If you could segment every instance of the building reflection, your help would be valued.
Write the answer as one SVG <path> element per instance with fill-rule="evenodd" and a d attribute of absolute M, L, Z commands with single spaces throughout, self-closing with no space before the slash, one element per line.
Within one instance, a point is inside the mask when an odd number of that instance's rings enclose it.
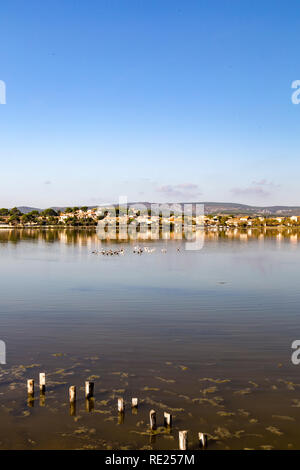
<path fill-rule="evenodd" d="M 123 232 L 113 234 L 108 232 L 103 239 L 99 238 L 95 228 L 74 229 L 72 228 L 53 228 L 39 229 L 35 228 L 15 229 L 11 229 L 0 229 L 0 243 L 5 243 L 18 244 L 19 242 L 40 243 L 52 244 L 57 243 L 64 245 L 74 245 L 83 249 L 83 251 L 95 249 L 108 243 L 131 243 L 144 242 L 142 243 L 168 240 L 176 242 L 185 241 L 190 241 L 191 237 L 190 232 L 187 238 L 184 233 L 176 231 L 164 231 L 160 230 L 151 232 L 151 230 L 139 232 L 132 234 L 126 234 Z M 263 242 L 264 239 L 272 239 L 278 244 L 286 242 L 296 245 L 299 239 L 299 229 L 290 227 L 284 228 L 264 228 L 260 229 L 250 228 L 243 229 L 235 228 L 225 229 L 220 229 L 215 228 L 194 229 L 192 233 L 196 238 L 196 233 L 201 232 L 205 242 L 221 240 L 228 241 L 232 240 L 244 243 L 250 240 L 255 240 Z"/>

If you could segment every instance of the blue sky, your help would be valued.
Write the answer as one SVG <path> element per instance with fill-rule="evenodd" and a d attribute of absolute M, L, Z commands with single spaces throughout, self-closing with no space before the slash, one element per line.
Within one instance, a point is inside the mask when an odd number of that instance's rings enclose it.
<path fill-rule="evenodd" d="M 53 205 L 85 204 L 92 205 L 117 200 L 119 195 L 127 195 L 129 200 L 178 201 L 224 201 L 264 205 L 279 204 L 300 204 L 299 169 L 300 105 L 291 104 L 292 82 L 300 78 L 300 1 L 234 0 L 211 1 L 191 0 L 105 0 L 2 0 L 0 15 L 0 80 L 5 81 L 7 89 L 6 105 L 0 105 L 0 148 L 1 170 L 0 206 L 27 205 L 42 207 Z"/>

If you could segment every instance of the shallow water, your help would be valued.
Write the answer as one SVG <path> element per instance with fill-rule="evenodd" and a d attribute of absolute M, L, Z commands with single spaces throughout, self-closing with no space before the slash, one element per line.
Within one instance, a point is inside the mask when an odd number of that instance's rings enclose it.
<path fill-rule="evenodd" d="M 178 430 L 189 429 L 190 448 L 197 448 L 197 432 L 209 433 L 209 449 L 277 448 L 300 448 L 300 439 L 297 423 L 300 417 L 300 368 L 291 363 L 291 342 L 300 337 L 299 320 L 299 298 L 300 246 L 297 232 L 280 235 L 275 230 L 261 236 L 258 232 L 213 232 L 206 234 L 204 248 L 199 251 L 185 251 L 183 242 L 174 240 L 138 243 L 157 248 L 154 253 L 133 254 L 134 243 L 100 243 L 94 231 L 50 230 L 34 230 L 12 231 L 0 230 L 0 338 L 6 342 L 8 364 L 0 366 L 0 449 L 76 449 L 80 448 L 115 449 L 178 449 Z M 95 382 L 95 399 L 89 403 L 85 403 L 83 386 L 88 377 Z M 124 246 L 124 256 L 104 256 L 91 253 L 96 249 L 115 249 Z M 77 403 L 71 417 L 68 399 L 69 385 L 77 385 Z M 36 392 L 34 401 L 27 402 L 26 381 L 29 377 L 36 380 Z M 156 409 L 158 428 L 157 433 L 150 433 L 148 426 L 149 409 Z M 38 372 L 46 372 L 47 386 L 45 397 L 39 397 Z M 170 411 L 173 416 L 173 430 L 163 428 L 163 411 Z M 124 397 L 127 406 L 123 417 L 117 414 L 117 397 Z M 130 408 L 131 397 L 138 397 L 140 404 L 136 414 Z"/>

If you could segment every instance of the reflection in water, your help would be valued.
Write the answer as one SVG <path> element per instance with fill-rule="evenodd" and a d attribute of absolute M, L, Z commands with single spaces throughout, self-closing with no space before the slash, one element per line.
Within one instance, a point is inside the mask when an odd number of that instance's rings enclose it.
<path fill-rule="evenodd" d="M 33 229 L 27 228 L 25 229 L 0 229 L 0 243 L 17 243 L 24 241 L 53 243 L 58 242 L 66 244 L 86 247 L 99 245 L 107 243 L 135 243 L 138 241 L 151 242 L 151 232 L 145 233 L 137 233 L 137 239 L 126 241 L 117 234 L 115 240 L 110 240 L 108 235 L 106 240 L 99 240 L 95 228 L 73 229 L 57 229 L 53 228 L 43 229 Z M 244 242 L 252 240 L 263 240 L 267 239 L 274 240 L 278 242 L 285 240 L 289 241 L 294 244 L 298 242 L 299 238 L 299 229 L 291 227 L 272 228 L 268 227 L 263 229 L 241 229 L 237 228 L 233 229 L 205 229 L 205 240 L 226 240 L 226 239 Z M 180 241 L 177 235 L 171 232 L 168 236 L 168 240 L 175 241 Z M 159 239 L 165 240 L 164 234 L 160 233 Z"/>
<path fill-rule="evenodd" d="M 31 408 L 34 407 L 34 395 L 32 394 L 28 394 L 27 401 L 28 408 L 29 407 Z"/>
<path fill-rule="evenodd" d="M 74 401 L 70 403 L 70 416 L 76 416 L 76 401 Z"/>
<path fill-rule="evenodd" d="M 125 415 L 124 411 L 122 412 L 119 411 L 118 414 L 118 424 L 120 425 L 124 423 L 124 413 Z"/>
<path fill-rule="evenodd" d="M 89 413 L 93 411 L 95 407 L 95 403 L 94 398 L 86 398 L 85 401 L 86 411 Z"/>
<path fill-rule="evenodd" d="M 40 391 L 40 395 L 39 404 L 40 407 L 44 407 L 46 402 L 46 398 L 45 393 L 44 391 Z"/>

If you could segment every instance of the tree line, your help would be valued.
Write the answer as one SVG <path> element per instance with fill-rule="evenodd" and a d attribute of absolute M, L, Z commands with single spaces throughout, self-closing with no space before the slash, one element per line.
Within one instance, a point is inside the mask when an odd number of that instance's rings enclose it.
<path fill-rule="evenodd" d="M 85 214 L 88 210 L 88 206 L 74 207 L 67 207 L 64 211 L 56 210 L 49 208 L 41 211 L 33 210 L 27 213 L 23 213 L 16 207 L 11 209 L 3 208 L 0 209 L 0 221 L 3 223 L 7 223 L 11 225 L 61 225 L 73 225 L 77 226 L 84 225 L 96 225 L 98 221 L 93 218 L 88 216 L 88 214 L 78 217 L 78 210 Z M 63 221 L 59 220 L 59 217 L 63 214 L 68 214 L 68 217 Z"/>

